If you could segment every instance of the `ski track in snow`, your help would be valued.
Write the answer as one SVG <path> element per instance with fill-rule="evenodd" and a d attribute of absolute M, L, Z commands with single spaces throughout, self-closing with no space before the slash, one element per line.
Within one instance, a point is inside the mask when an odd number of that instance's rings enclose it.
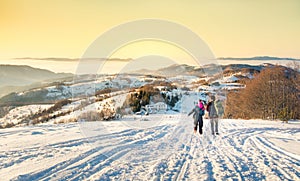
<path fill-rule="evenodd" d="M 299 146 L 299 125 L 288 124 L 283 128 L 280 122 L 270 122 L 255 120 L 220 120 L 221 135 L 212 136 L 209 129 L 208 120 L 204 120 L 204 135 L 192 134 L 192 118 L 175 115 L 175 120 L 171 120 L 146 128 L 125 127 L 114 132 L 103 132 L 99 130 L 99 134 L 88 138 L 79 133 L 79 124 L 59 125 L 48 125 L 47 130 L 40 127 L 33 127 L 23 128 L 19 132 L 20 128 L 8 129 L 0 133 L 2 139 L 13 139 L 21 135 L 29 140 L 39 136 L 47 136 L 52 142 L 41 146 L 38 142 L 33 144 L 11 146 L 6 149 L 0 148 L 0 177 L 5 180 L 292 180 L 300 180 L 300 155 L 276 145 L 269 140 L 271 134 L 277 136 L 283 135 L 295 141 L 295 146 Z M 118 121 L 109 123 L 114 127 L 119 125 Z M 70 139 L 67 134 L 74 134 Z M 64 129 L 68 129 L 70 133 L 66 133 Z M 50 129 L 54 134 L 49 134 Z M 181 118 L 185 120 L 176 121 Z"/>

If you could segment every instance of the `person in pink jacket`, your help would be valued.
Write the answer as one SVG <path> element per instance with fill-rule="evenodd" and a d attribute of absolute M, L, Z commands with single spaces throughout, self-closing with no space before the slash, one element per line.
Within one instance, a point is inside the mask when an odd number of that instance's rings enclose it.
<path fill-rule="evenodd" d="M 200 109 L 205 110 L 204 104 L 202 99 L 199 99 L 198 105 Z"/>
<path fill-rule="evenodd" d="M 203 125 L 203 116 L 205 112 L 205 109 L 203 101 L 200 98 L 199 101 L 195 106 L 193 109 L 188 115 L 189 117 L 192 113 L 193 114 L 194 122 L 194 133 L 198 132 L 197 131 L 197 127 L 199 126 L 198 130 L 200 134 L 203 134 L 203 129 L 202 131 Z"/>

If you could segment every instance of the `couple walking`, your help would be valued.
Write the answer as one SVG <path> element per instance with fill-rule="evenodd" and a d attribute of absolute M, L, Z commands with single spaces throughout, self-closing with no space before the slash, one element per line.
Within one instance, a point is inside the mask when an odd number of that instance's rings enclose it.
<path fill-rule="evenodd" d="M 198 103 L 192 110 L 188 115 L 189 117 L 192 113 L 193 114 L 194 122 L 194 133 L 198 132 L 197 131 L 197 127 L 199 126 L 198 130 L 200 134 L 203 134 L 203 116 L 205 113 L 205 104 L 203 100 L 201 99 L 200 98 Z M 206 106 L 206 110 L 208 111 L 208 115 L 210 120 L 211 127 L 211 131 L 213 135 L 217 134 L 217 135 L 219 134 L 218 129 L 218 114 L 217 109 L 215 103 L 215 96 L 211 96 L 211 100 Z"/>

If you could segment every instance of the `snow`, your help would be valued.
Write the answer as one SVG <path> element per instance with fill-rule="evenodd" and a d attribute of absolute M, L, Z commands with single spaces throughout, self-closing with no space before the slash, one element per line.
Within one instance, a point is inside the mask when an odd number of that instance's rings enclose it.
<path fill-rule="evenodd" d="M 180 76 L 171 77 L 168 79 L 172 82 L 180 81 L 182 82 L 186 82 L 188 84 L 192 84 L 194 82 L 198 82 L 196 81 L 202 80 L 202 79 L 196 76 L 178 75 Z"/>
<path fill-rule="evenodd" d="M 232 75 L 233 76 L 224 77 L 223 80 L 225 82 L 234 82 L 239 80 L 236 76 Z"/>
<path fill-rule="evenodd" d="M 22 120 L 22 119 L 26 118 L 26 117 L 44 110 L 49 108 L 54 105 L 52 104 L 47 104 L 43 105 L 29 105 L 25 106 L 17 107 L 13 109 L 7 114 L 2 118 L 0 118 L 0 125 L 4 125 L 8 123 L 12 123 L 16 124 L 21 122 Z"/>
<path fill-rule="evenodd" d="M 251 120 L 220 120 L 221 135 L 214 137 L 210 134 L 209 120 L 204 119 L 204 134 L 200 136 L 192 134 L 192 118 L 183 114 L 173 113 L 145 116 L 138 118 L 128 116 L 119 121 L 99 122 L 87 122 L 63 124 L 42 124 L 36 126 L 2 129 L 0 133 L 0 180 L 300 180 L 300 153 L 299 149 L 300 143 L 300 132 L 299 121 L 292 121 L 288 124 L 277 121 Z"/>
<path fill-rule="evenodd" d="M 32 126 L 4 129 L 0 129 L 0 180 L 300 180 L 300 121 L 296 120 L 285 123 L 279 121 L 223 119 L 219 121 L 220 133 L 219 137 L 211 135 L 209 120 L 204 118 L 204 135 L 193 134 L 193 119 L 187 115 L 199 97 L 208 101 L 207 92 L 215 93 L 220 89 L 236 89 L 243 88 L 243 84 L 235 83 L 237 77 L 232 75 L 216 81 L 221 85 L 203 86 L 195 87 L 196 91 L 185 94 L 179 89 L 166 92 L 169 96 L 174 95 L 183 95 L 174 108 L 178 112 L 170 110 L 158 114 L 142 115 L 125 115 L 120 120 L 97 122 L 85 122 L 81 120 L 77 123 L 55 124 L 64 120 L 77 119 L 82 114 L 91 111 L 100 110 L 105 106 L 115 109 L 122 106 L 129 92 L 123 88 L 134 87 L 139 87 L 148 83 L 152 78 L 141 76 L 122 75 L 118 77 L 106 76 L 96 78 L 84 77 L 80 82 L 48 87 L 48 97 L 74 97 L 73 102 L 53 113 L 66 112 L 70 113 L 53 119 L 46 123 Z M 0 124 L 13 123 L 18 123 L 25 117 L 47 108 L 53 105 L 31 105 L 13 109 L 4 117 L 0 119 Z M 96 102 L 97 97 L 93 95 L 95 91 L 111 87 L 120 88 L 124 90 L 107 94 L 109 98 Z M 178 81 L 183 85 L 202 80 L 194 76 L 178 76 L 169 80 Z M 224 99 L 219 94 L 217 99 Z"/>
<path fill-rule="evenodd" d="M 137 77 L 127 75 L 129 76 L 119 76 L 115 77 L 111 76 L 107 76 L 95 78 L 93 79 L 89 77 L 87 77 L 84 79 L 78 79 L 76 83 L 72 82 L 65 82 L 64 85 L 46 87 L 46 88 L 48 92 L 46 97 L 49 98 L 55 98 L 60 97 L 61 99 L 66 98 L 82 96 L 82 95 L 87 97 L 95 94 L 98 90 L 102 90 L 106 88 L 118 88 L 122 89 L 125 87 L 140 87 L 148 83 L 146 82 L 150 80 L 152 81 L 158 79 L 152 79 L 146 78 L 143 76 L 137 76 Z M 17 95 L 21 96 L 25 93 L 20 93 Z M 67 85 L 69 86 L 64 86 Z"/>
<path fill-rule="evenodd" d="M 85 99 L 79 100 L 65 106 L 60 110 L 58 111 L 60 112 L 64 112 L 71 111 L 71 113 L 66 115 L 55 118 L 49 121 L 51 123 L 58 123 L 64 121 L 62 120 L 78 119 L 79 116 L 89 111 L 93 111 L 97 110 L 99 111 L 103 109 L 104 105 L 107 107 L 110 107 L 110 109 L 115 109 L 122 106 L 125 100 L 128 93 L 125 91 L 117 91 L 119 92 L 110 93 L 111 96 L 113 96 L 102 101 L 92 103 L 78 110 L 74 111 L 73 110 L 79 106 L 80 106 L 81 102 L 86 101 Z M 93 99 L 95 97 L 93 96 L 94 97 L 89 97 L 89 99 Z"/>

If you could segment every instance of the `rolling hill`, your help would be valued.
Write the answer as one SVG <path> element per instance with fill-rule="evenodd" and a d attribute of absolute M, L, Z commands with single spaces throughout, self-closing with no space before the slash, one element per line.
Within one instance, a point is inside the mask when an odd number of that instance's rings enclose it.
<path fill-rule="evenodd" d="M 35 68 L 29 66 L 21 65 L 0 65 L 0 97 L 15 91 L 20 91 L 24 90 L 38 86 L 43 82 L 52 82 L 56 80 L 54 79 L 59 79 L 68 77 L 72 77 L 73 75 L 69 73 L 55 73 L 48 70 Z"/>

